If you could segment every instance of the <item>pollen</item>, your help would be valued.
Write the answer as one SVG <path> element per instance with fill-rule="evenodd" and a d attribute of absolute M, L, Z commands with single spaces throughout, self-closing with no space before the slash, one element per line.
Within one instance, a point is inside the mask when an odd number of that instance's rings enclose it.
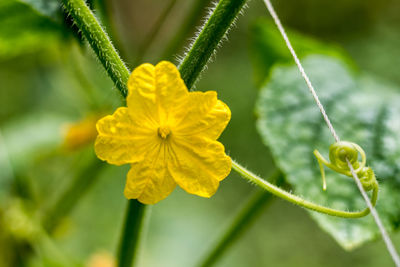
<path fill-rule="evenodd" d="M 167 126 L 160 126 L 158 129 L 158 133 L 159 137 L 163 138 L 161 139 L 166 139 L 171 132 L 169 127 Z"/>

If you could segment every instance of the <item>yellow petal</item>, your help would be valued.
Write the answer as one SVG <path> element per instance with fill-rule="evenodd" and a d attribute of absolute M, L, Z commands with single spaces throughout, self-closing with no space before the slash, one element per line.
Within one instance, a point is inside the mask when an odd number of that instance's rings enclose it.
<path fill-rule="evenodd" d="M 126 107 L 121 107 L 116 110 L 114 114 L 104 117 L 97 122 L 96 126 L 98 133 L 95 143 L 95 153 L 100 159 L 105 160 L 111 164 L 121 165 L 128 163 L 132 163 L 140 160 L 144 157 L 145 153 L 153 144 L 158 142 L 157 134 L 155 130 L 143 127 L 132 120 Z"/>
<path fill-rule="evenodd" d="M 173 157 L 169 162 L 169 166 L 168 167 L 171 172 L 173 178 L 179 186 L 189 193 L 205 197 L 211 197 L 216 191 L 219 185 L 219 181 L 223 180 L 230 173 L 231 167 L 231 159 L 224 153 L 224 147 L 220 142 L 211 140 L 206 138 L 195 137 L 191 137 L 187 139 L 174 137 L 176 138 L 171 139 L 172 145 Z"/>
<path fill-rule="evenodd" d="M 169 156 L 167 142 L 161 142 L 159 146 L 150 150 L 142 161 L 132 164 L 129 173 L 128 171 L 126 186 L 124 192 L 127 199 L 136 199 L 144 204 L 154 204 L 167 197 L 172 192 L 176 185 L 176 184 L 167 168 L 167 163 Z"/>
<path fill-rule="evenodd" d="M 178 70 L 175 65 L 167 61 L 163 61 L 156 65 L 156 85 L 159 95 L 159 101 L 160 105 L 165 112 L 169 115 L 176 112 L 177 106 L 182 105 L 182 103 L 186 101 L 186 99 L 189 94 L 185 84 L 181 78 L 180 74 Z"/>
<path fill-rule="evenodd" d="M 133 117 L 140 116 L 160 124 L 161 123 L 165 123 L 169 116 L 175 112 L 177 106 L 182 105 L 189 94 L 177 68 L 171 63 L 166 61 L 162 61 L 154 67 L 152 64 L 142 64 L 134 70 L 128 82 L 129 93 L 127 99 L 127 105 Z"/>
<path fill-rule="evenodd" d="M 179 111 L 181 115 L 176 115 L 176 135 L 186 136 L 199 135 L 213 139 L 217 139 L 225 128 L 231 117 L 231 112 L 227 105 L 217 99 L 217 93 L 214 91 L 209 91 L 207 92 L 191 92 L 185 105 L 181 107 Z"/>
<path fill-rule="evenodd" d="M 155 77 L 155 67 L 152 65 L 147 63 L 141 65 L 134 70 L 131 75 L 128 81 L 128 88 L 129 90 L 127 98 L 127 105 L 130 113 L 133 118 L 138 121 L 142 121 L 144 123 L 158 125 L 160 120 L 159 117 L 159 113 L 156 96 Z"/>

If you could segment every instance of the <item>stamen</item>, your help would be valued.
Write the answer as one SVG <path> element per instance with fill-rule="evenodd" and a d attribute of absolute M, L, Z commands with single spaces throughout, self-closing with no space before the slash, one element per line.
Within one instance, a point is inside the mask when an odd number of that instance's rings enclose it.
<path fill-rule="evenodd" d="M 163 138 L 161 139 L 166 139 L 171 132 L 169 127 L 167 126 L 160 126 L 158 129 L 158 133 L 159 137 Z"/>

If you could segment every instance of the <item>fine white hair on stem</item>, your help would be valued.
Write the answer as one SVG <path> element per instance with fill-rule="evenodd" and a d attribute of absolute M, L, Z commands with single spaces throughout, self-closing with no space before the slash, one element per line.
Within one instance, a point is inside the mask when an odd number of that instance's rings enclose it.
<path fill-rule="evenodd" d="M 211 3 L 211 6 L 206 8 L 207 10 L 207 14 L 202 20 L 202 26 L 197 26 L 193 37 L 189 38 L 189 42 L 188 46 L 186 46 L 184 50 L 183 55 L 179 56 L 179 55 L 175 56 L 178 63 L 178 69 L 182 63 L 193 47 L 196 41 L 200 35 L 207 24 L 207 23 L 213 14 L 219 3 L 216 1 Z M 222 46 L 223 42 L 228 41 L 228 35 L 230 31 L 233 27 L 236 27 L 236 23 L 238 16 L 235 16 L 232 22 L 226 30 L 223 36 L 214 49 L 206 64 L 203 67 L 194 84 L 195 86 L 196 81 L 201 78 L 202 72 L 208 68 L 208 64 L 212 62 L 216 55 L 217 50 Z M 241 9 L 238 14 L 243 16 L 244 10 L 248 6 L 246 2 Z"/>

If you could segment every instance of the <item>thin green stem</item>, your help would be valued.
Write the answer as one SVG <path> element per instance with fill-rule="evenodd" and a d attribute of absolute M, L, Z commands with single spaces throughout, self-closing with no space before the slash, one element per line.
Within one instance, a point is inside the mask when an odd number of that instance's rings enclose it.
<path fill-rule="evenodd" d="M 141 203 L 134 199 L 128 200 L 128 202 L 124 223 L 123 230 L 121 237 L 119 250 L 118 255 L 118 267 L 132 267 L 137 262 L 138 252 L 140 248 L 139 245 L 141 239 L 144 232 L 143 229 L 145 225 L 144 221 L 149 208 L 148 205 L 141 204 Z"/>
<path fill-rule="evenodd" d="M 106 165 L 105 163 L 95 158 L 89 164 L 76 175 L 65 190 L 55 202 L 53 206 L 46 212 L 42 220 L 43 226 L 48 232 L 52 232 L 54 229 L 64 217 L 70 213 L 77 203 L 98 178 L 101 171 Z"/>
<path fill-rule="evenodd" d="M 155 38 L 161 29 L 166 20 L 166 19 L 175 5 L 177 1 L 178 0 L 170 0 L 165 9 L 164 9 L 159 17 L 151 29 L 149 34 L 146 37 L 139 47 L 137 56 L 135 62 L 135 66 L 140 64 L 142 61 L 147 52 L 151 46 Z"/>
<path fill-rule="evenodd" d="M 99 22 L 84 1 L 85 0 L 62 0 L 67 11 L 72 17 L 79 28 L 82 32 L 104 67 L 108 74 L 124 97 L 127 95 L 127 83 L 130 73 L 129 71 L 119 56 L 106 33 L 101 27 Z"/>
<path fill-rule="evenodd" d="M 198 266 L 204 267 L 213 265 L 222 257 L 224 253 L 245 231 L 249 229 L 252 222 L 259 216 L 261 211 L 265 208 L 267 204 L 271 203 L 272 195 L 267 193 L 263 190 L 260 190 L 253 194 L 245 205 L 235 217 L 230 224 L 207 253 Z M 274 182 L 278 180 L 283 180 L 281 172 L 277 172 L 269 179 Z"/>
<path fill-rule="evenodd" d="M 304 199 L 298 196 L 292 194 L 272 184 L 256 175 L 252 173 L 242 166 L 236 162 L 232 160 L 232 168 L 237 172 L 243 177 L 249 181 L 264 189 L 274 195 L 301 207 L 315 211 L 321 213 L 333 216 L 347 218 L 357 218 L 364 217 L 370 213 L 369 207 L 361 211 L 357 211 L 353 212 L 338 210 L 323 206 Z M 376 185 L 373 189 L 371 200 L 374 207 L 377 201 L 378 195 L 378 188 Z"/>
<path fill-rule="evenodd" d="M 218 46 L 225 35 L 242 9 L 247 0 L 221 0 L 218 4 L 203 28 L 180 65 L 179 69 L 182 77 L 185 82 L 187 87 L 191 88 L 194 84 L 211 57 L 215 52 Z"/>
<path fill-rule="evenodd" d="M 188 38 L 189 34 L 200 20 L 201 16 L 205 10 L 205 6 L 210 3 L 210 0 L 195 0 L 190 9 L 187 13 L 182 23 L 180 23 L 181 26 L 174 36 L 171 39 L 161 54 L 161 59 L 167 60 L 171 60 L 173 57 L 183 45 Z"/>

